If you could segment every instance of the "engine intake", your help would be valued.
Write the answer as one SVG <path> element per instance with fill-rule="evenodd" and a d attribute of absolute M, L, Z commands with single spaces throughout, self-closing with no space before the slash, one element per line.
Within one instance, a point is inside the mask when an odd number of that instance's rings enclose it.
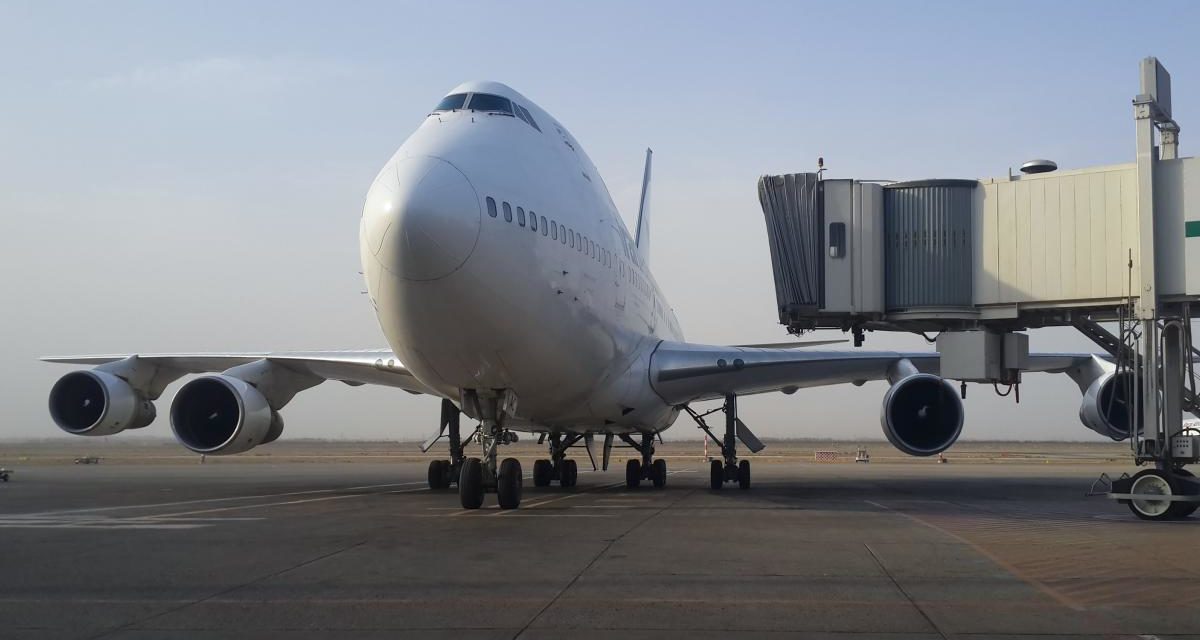
<path fill-rule="evenodd" d="M 959 438 L 964 420 L 964 408 L 956 391 L 946 380 L 930 374 L 916 373 L 903 378 L 892 385 L 884 396 L 881 413 L 881 423 L 887 439 L 899 450 L 912 456 L 931 456 L 945 451 Z"/>
<path fill-rule="evenodd" d="M 1142 416 L 1137 414 L 1131 422 L 1130 415 L 1131 406 L 1136 396 L 1139 407 L 1142 394 L 1141 382 L 1132 371 L 1106 373 L 1093 380 L 1084 393 L 1079 412 L 1081 422 L 1090 429 L 1115 441 L 1127 439 L 1132 434 L 1131 424 L 1136 424 L 1140 433 L 1142 427 Z"/>
<path fill-rule="evenodd" d="M 49 395 L 49 411 L 56 425 L 68 433 L 78 435 L 101 436 L 112 435 L 127 429 L 135 429 L 147 426 L 156 418 L 156 407 L 123 379 L 105 371 L 91 370 L 70 372 L 59 379 L 52 388 Z"/>
<path fill-rule="evenodd" d="M 228 375 L 210 375 L 193 380 L 182 387 L 173 401 L 170 414 L 172 428 L 179 442 L 196 453 L 219 455 L 242 453 L 259 445 L 272 442 L 278 438 L 283 428 L 282 417 L 270 407 L 265 397 L 251 384 Z"/>

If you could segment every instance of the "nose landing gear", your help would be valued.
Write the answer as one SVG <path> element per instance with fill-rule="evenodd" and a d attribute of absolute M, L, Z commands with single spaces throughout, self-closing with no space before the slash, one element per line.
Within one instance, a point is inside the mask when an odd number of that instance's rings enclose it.
<path fill-rule="evenodd" d="M 514 458 L 507 458 L 497 464 L 498 445 L 515 443 L 519 439 L 515 433 L 504 428 L 503 424 L 506 417 L 512 414 L 516 404 L 516 396 L 506 389 L 497 396 L 480 397 L 475 391 L 464 392 L 464 403 L 471 403 L 471 413 L 481 418 L 481 425 L 475 434 L 483 450 L 482 458 L 469 458 L 464 461 L 458 479 L 460 502 L 464 509 L 479 509 L 482 505 L 485 493 L 495 491 L 500 509 L 514 509 L 519 507 L 522 493 L 523 476 L 520 462 Z"/>

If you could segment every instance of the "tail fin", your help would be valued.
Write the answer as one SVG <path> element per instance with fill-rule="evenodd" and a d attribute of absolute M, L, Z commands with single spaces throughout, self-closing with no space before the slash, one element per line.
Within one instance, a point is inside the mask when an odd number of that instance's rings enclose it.
<path fill-rule="evenodd" d="M 649 205 L 652 155 L 653 151 L 647 147 L 643 181 L 635 240 L 635 244 L 640 258 L 643 264 L 648 264 L 649 252 L 649 235 L 650 209 Z"/>

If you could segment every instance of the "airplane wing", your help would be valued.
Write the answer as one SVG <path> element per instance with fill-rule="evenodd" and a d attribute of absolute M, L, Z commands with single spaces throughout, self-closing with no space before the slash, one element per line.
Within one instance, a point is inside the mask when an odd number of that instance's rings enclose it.
<path fill-rule="evenodd" d="M 778 391 L 791 392 L 803 388 L 886 379 L 890 368 L 901 360 L 908 359 L 919 371 L 937 375 L 941 366 L 938 353 L 912 353 L 881 351 L 827 351 L 706 345 L 663 341 L 650 358 L 650 380 L 654 389 L 666 402 L 676 405 L 697 401 L 720 398 L 730 394 L 743 395 Z M 1093 362 L 1094 354 L 1030 354 L 1028 372 L 1068 372 Z"/>
<path fill-rule="evenodd" d="M 336 380 L 353 386 L 368 384 L 395 387 L 417 394 L 434 393 L 417 380 L 396 357 L 390 349 L 365 350 L 294 352 L 220 353 L 141 354 L 66 356 L 43 357 L 43 361 L 57 363 L 95 365 L 126 364 L 121 368 L 128 369 L 134 366 L 153 369 L 152 377 L 159 378 L 162 386 L 186 374 L 221 372 L 236 367 L 261 362 L 321 381 Z"/>

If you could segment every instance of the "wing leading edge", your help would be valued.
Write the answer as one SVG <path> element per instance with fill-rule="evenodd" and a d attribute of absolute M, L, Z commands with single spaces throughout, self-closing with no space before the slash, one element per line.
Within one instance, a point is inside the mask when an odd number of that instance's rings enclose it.
<path fill-rule="evenodd" d="M 893 366 L 901 360 L 909 360 L 920 372 L 938 375 L 941 363 L 937 353 L 912 353 L 881 351 L 816 351 L 800 349 L 776 349 L 707 345 L 662 341 L 650 359 L 650 381 L 654 389 L 666 402 L 676 405 L 722 397 L 730 394 L 743 395 L 779 391 L 790 392 L 802 388 L 887 379 Z M 1089 365 L 1093 360 L 1093 354 L 1030 354 L 1028 372 L 1069 372 L 1073 369 Z"/>

